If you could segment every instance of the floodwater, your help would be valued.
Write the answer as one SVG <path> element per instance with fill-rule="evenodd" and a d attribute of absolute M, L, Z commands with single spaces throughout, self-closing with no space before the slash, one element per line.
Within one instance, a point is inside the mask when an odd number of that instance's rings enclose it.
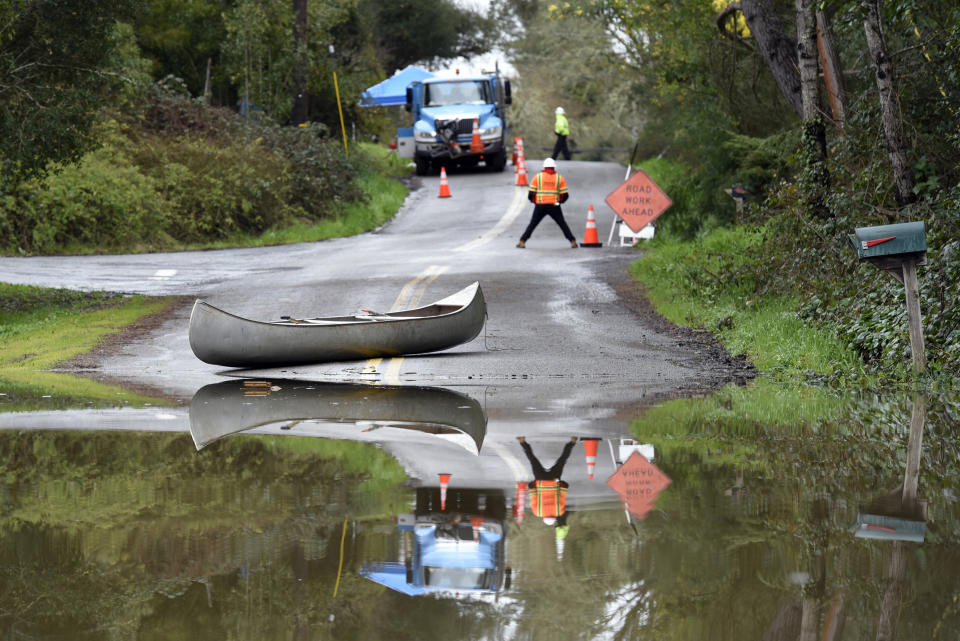
<path fill-rule="evenodd" d="M 188 408 L 150 409 L 170 419 L 168 429 L 137 430 L 138 410 L 28 410 L 12 395 L 0 396 L 0 639 L 350 639 L 540 639 L 761 640 L 960 639 L 960 540 L 958 497 L 960 398 L 898 393 L 833 400 L 815 413 L 760 420 L 726 401 L 695 419 L 665 418 L 598 441 L 576 441 L 561 477 L 568 483 L 566 515 L 550 525 L 532 510 L 533 474 L 518 441 L 497 431 L 496 403 L 480 403 L 465 393 L 439 388 L 381 388 L 284 381 L 232 381 L 199 389 Z M 562 454 L 568 435 L 527 437 L 546 467 Z M 587 457 L 596 445 L 595 469 Z"/>

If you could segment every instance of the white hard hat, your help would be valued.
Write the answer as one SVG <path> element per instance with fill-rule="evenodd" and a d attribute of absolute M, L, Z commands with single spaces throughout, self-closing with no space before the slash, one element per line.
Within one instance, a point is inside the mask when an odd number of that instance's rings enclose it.
<path fill-rule="evenodd" d="M 564 114 L 565 112 L 563 108 L 564 107 L 557 107 L 555 111 L 555 113 L 560 114 Z"/>
<path fill-rule="evenodd" d="M 544 524 L 551 526 L 555 524 L 556 520 L 554 517 L 544 517 L 543 520 Z"/>
<path fill-rule="evenodd" d="M 543 162 L 543 167 L 544 169 L 551 168 L 556 168 L 556 161 L 551 157 L 547 157 Z"/>

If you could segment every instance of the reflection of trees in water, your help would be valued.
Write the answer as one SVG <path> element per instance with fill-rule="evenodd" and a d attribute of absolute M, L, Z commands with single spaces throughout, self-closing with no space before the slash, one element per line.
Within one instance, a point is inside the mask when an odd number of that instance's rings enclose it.
<path fill-rule="evenodd" d="M 329 614 L 342 612 L 343 626 L 355 615 L 343 599 L 368 599 L 376 591 L 355 575 L 361 559 L 347 558 L 348 577 L 340 585 L 340 599 L 332 600 L 344 516 L 352 509 L 351 519 L 364 518 L 357 508 L 366 505 L 367 514 L 391 513 L 407 493 L 389 490 L 396 484 L 364 486 L 362 480 L 378 465 L 389 466 L 382 451 L 358 444 L 337 443 L 338 460 L 308 453 L 321 446 L 314 439 L 299 454 L 285 447 L 294 441 L 244 437 L 218 443 L 198 455 L 189 436 L 47 432 L 0 432 L 0 478 L 5 478 L 0 514 L 0 629 L 44 637 L 64 629 L 73 637 L 92 630 L 110 631 L 116 638 L 133 638 L 141 625 L 164 638 L 226 638 L 225 630 L 234 624 L 262 635 L 249 638 L 284 638 L 275 617 L 296 618 L 311 627 L 327 625 Z"/>
<path fill-rule="evenodd" d="M 734 629 L 740 638 L 842 639 L 844 612 L 847 619 L 894 631 L 899 623 L 902 639 L 930 634 L 933 623 L 946 617 L 958 626 L 953 575 L 960 569 L 954 545 L 960 539 L 953 484 L 960 475 L 960 445 L 954 435 L 958 404 L 955 399 L 933 398 L 926 445 L 921 448 L 923 402 L 914 413 L 910 397 L 892 401 L 849 404 L 836 420 L 763 432 L 750 426 L 753 451 L 749 460 L 730 462 L 738 444 L 726 449 L 727 442 L 744 438 L 742 427 L 729 435 L 703 424 L 690 438 L 700 442 L 674 441 L 672 451 L 661 456 L 659 464 L 676 482 L 657 504 L 671 520 L 646 522 L 641 535 L 656 567 L 645 578 L 656 604 L 649 619 L 679 619 L 660 628 L 661 638 L 691 638 L 696 619 L 713 621 L 717 629 Z M 853 539 L 848 529 L 856 517 L 855 506 L 883 488 L 905 479 L 896 492 L 898 502 L 919 487 L 932 499 L 936 521 L 927 536 L 922 555 L 940 562 L 920 570 L 917 545 Z M 699 554 L 703 548 L 736 560 L 717 564 Z M 712 451 L 731 464 L 720 468 L 710 466 Z M 725 511 L 714 498 L 724 493 L 731 505 Z M 685 513 L 683 507 L 693 493 L 696 507 Z M 674 567 L 665 567 L 671 556 L 683 559 Z M 908 440 L 911 413 L 916 438 Z M 758 630 L 748 622 L 763 619 L 766 623 Z M 691 614 L 677 617 L 683 605 Z"/>

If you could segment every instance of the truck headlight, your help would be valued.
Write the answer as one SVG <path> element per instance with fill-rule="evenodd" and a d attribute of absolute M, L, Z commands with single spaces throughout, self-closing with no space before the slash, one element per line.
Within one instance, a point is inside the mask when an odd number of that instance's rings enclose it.
<path fill-rule="evenodd" d="M 436 131 L 429 131 L 415 130 L 415 140 L 423 142 L 431 142 L 435 141 L 436 137 Z"/>
<path fill-rule="evenodd" d="M 500 126 L 480 130 L 481 138 L 488 139 L 492 139 L 499 138 L 501 134 L 502 128 Z"/>

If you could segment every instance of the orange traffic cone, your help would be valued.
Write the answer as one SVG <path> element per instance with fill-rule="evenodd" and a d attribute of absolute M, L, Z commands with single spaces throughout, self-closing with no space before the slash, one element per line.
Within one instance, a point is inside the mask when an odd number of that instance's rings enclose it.
<path fill-rule="evenodd" d="M 596 223 L 594 216 L 594 210 L 592 204 L 589 207 L 586 225 L 584 240 L 580 245 L 582 247 L 602 247 L 602 243 L 599 241 Z"/>
<path fill-rule="evenodd" d="M 522 152 L 522 137 L 514 137 L 514 145 L 512 157 L 512 162 L 515 168 L 515 171 L 517 171 L 518 165 L 518 159 Z"/>
<path fill-rule="evenodd" d="M 441 511 L 445 511 L 446 507 L 446 501 L 447 491 L 451 475 L 452 474 L 446 473 L 439 473 L 440 481 L 440 489 L 441 507 Z"/>
<path fill-rule="evenodd" d="M 438 197 L 443 198 L 447 197 L 451 197 L 448 181 L 445 169 L 445 167 L 441 167 L 440 188 Z"/>
<path fill-rule="evenodd" d="M 484 518 L 481 516 L 471 516 L 470 519 L 471 524 L 473 533 L 473 538 L 475 542 L 479 541 L 479 533 L 480 527 L 484 522 Z"/>
<path fill-rule="evenodd" d="M 470 147 L 470 153 L 483 153 L 484 149 L 484 146 L 480 136 L 478 123 L 478 119 L 474 119 L 473 124 L 472 139 Z"/>
<path fill-rule="evenodd" d="M 518 168 L 516 184 L 518 186 L 528 186 L 526 168 L 524 159 L 521 151 Z"/>
<path fill-rule="evenodd" d="M 516 498 L 514 508 L 514 517 L 515 521 L 518 525 L 522 523 L 524 517 L 526 501 L 526 496 L 527 484 L 522 481 L 517 483 Z"/>
<path fill-rule="evenodd" d="M 593 479 L 598 446 L 600 439 L 596 438 L 584 438 L 583 441 L 585 449 L 587 470 L 589 479 Z"/>

